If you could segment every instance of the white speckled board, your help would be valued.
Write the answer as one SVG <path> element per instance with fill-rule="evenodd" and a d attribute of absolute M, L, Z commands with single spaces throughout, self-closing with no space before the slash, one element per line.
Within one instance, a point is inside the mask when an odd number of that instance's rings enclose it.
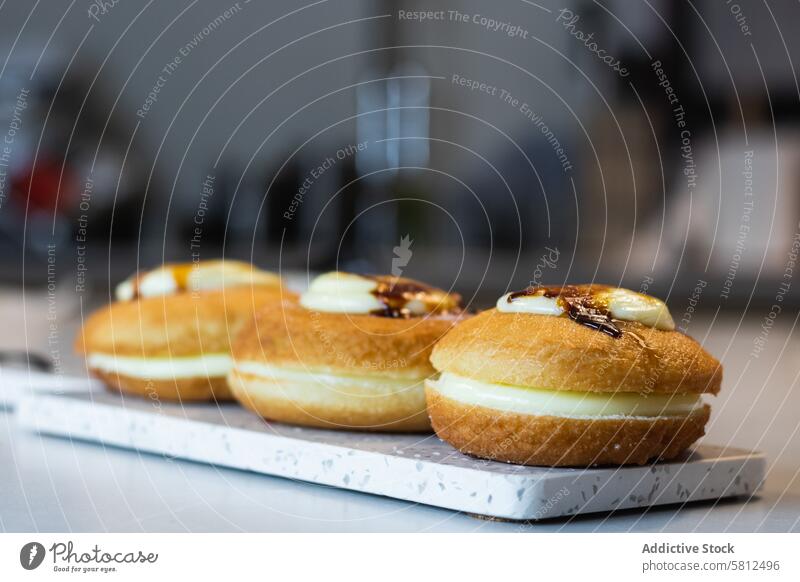
<path fill-rule="evenodd" d="M 21 426 L 47 434 L 98 442 L 158 454 L 386 496 L 486 516 L 517 520 L 531 520 L 753 494 L 762 484 L 765 463 L 761 454 L 702 445 L 681 461 L 641 467 L 575 469 L 554 469 L 518 466 L 475 459 L 459 453 L 432 435 L 392 435 L 322 430 L 268 423 L 235 405 L 170 405 L 103 392 L 83 394 L 37 395 L 24 398 L 18 403 L 18 418 Z"/>

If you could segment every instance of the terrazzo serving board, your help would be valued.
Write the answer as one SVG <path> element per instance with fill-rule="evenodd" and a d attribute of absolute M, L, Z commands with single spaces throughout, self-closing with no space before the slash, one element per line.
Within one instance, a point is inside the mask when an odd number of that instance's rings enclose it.
<path fill-rule="evenodd" d="M 554 469 L 518 466 L 475 459 L 459 453 L 432 435 L 392 435 L 323 430 L 268 423 L 236 405 L 182 405 L 159 403 L 100 391 L 81 394 L 35 395 L 20 399 L 16 412 L 21 426 L 46 434 L 91 441 L 158 454 L 374 494 L 491 517 L 518 520 L 536 520 L 587 513 L 750 495 L 762 485 L 765 464 L 762 455 L 742 450 L 702 446 L 679 461 L 640 467 L 573 469 Z"/>

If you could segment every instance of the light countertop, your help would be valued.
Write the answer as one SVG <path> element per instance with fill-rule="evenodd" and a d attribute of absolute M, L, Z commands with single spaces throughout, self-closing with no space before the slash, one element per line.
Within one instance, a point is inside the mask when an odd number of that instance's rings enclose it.
<path fill-rule="evenodd" d="M 0 412 L 0 462 L 5 469 L 0 475 L 0 530 L 5 531 L 530 531 L 714 531 L 800 531 L 800 338 L 793 313 L 778 318 L 770 331 L 765 350 L 756 358 L 751 356 L 753 341 L 761 331 L 761 313 L 745 318 L 721 315 L 715 320 L 698 316 L 689 331 L 724 362 L 725 376 L 722 393 L 712 402 L 713 412 L 704 442 L 761 450 L 767 455 L 768 475 L 764 490 L 753 499 L 702 503 L 524 524 L 486 521 L 455 512 L 379 497 L 155 456 L 88 443 L 45 437 L 17 428 L 12 411 Z M 64 373 L 80 373 L 82 363 L 71 355 L 71 342 L 82 309 L 73 296 L 59 295 L 55 327 L 48 327 L 47 297 L 27 293 L 24 310 L 12 296 L 0 294 L 0 320 L 4 328 L 19 331 L 0 335 L 0 349 L 25 349 L 26 345 L 52 358 L 60 358 Z"/>

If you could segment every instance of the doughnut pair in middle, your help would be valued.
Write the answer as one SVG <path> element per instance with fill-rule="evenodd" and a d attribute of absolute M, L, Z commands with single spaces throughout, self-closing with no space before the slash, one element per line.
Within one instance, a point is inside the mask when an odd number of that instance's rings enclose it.
<path fill-rule="evenodd" d="M 429 361 L 433 346 L 461 317 L 460 297 L 409 279 L 386 276 L 365 276 L 333 272 L 317 277 L 297 304 L 260 313 L 253 325 L 243 331 L 233 347 L 234 366 L 229 376 L 229 384 L 234 395 L 243 405 L 270 420 L 327 428 L 414 432 L 431 430 L 426 410 L 424 381 L 435 372 Z"/>

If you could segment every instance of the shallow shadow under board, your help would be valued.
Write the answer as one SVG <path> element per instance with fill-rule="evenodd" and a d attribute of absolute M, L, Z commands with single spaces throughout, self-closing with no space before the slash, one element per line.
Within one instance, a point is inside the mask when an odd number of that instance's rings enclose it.
<path fill-rule="evenodd" d="M 100 391 L 81 394 L 35 395 L 21 399 L 16 410 L 21 427 L 51 435 L 97 442 L 140 451 L 374 494 L 495 518 L 514 520 L 538 520 L 590 513 L 752 495 L 762 486 L 766 464 L 762 455 L 739 449 L 699 446 L 679 460 L 638 467 L 604 467 L 581 469 L 526 467 L 466 457 L 432 435 L 406 435 L 324 430 L 269 423 L 234 404 L 166 404 Z"/>

